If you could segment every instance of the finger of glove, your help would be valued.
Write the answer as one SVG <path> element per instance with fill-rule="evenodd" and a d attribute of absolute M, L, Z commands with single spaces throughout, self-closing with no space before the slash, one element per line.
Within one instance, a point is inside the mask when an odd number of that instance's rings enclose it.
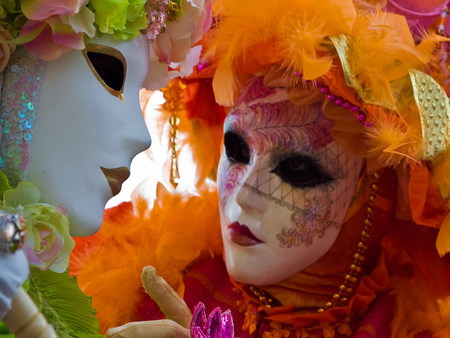
<path fill-rule="evenodd" d="M 110 329 L 106 333 L 106 338 L 145 338 L 149 337 L 160 338 L 190 338 L 190 331 L 172 320 L 165 319 L 162 320 L 135 322 L 128 323 L 122 326 Z"/>
<path fill-rule="evenodd" d="M 142 281 L 144 288 L 151 298 L 155 300 L 161 310 L 167 318 L 172 320 L 184 327 L 189 329 L 192 316 L 191 312 L 185 302 L 170 286 L 162 277 L 160 277 L 155 268 L 150 266 L 148 266 L 143 268 L 142 277 Z"/>

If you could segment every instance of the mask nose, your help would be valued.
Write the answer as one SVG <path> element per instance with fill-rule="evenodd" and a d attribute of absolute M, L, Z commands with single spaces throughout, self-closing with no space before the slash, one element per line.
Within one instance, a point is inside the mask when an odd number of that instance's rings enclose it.
<path fill-rule="evenodd" d="M 267 210 L 268 202 L 261 191 L 256 188 L 256 175 L 251 175 L 242 182 L 237 189 L 236 199 L 237 203 L 244 211 L 252 213 L 261 213 Z"/>
<path fill-rule="evenodd" d="M 133 114 L 137 115 L 133 117 L 128 121 L 129 125 L 128 128 L 130 133 L 127 138 L 127 147 L 133 157 L 138 154 L 148 149 L 151 145 L 151 136 L 145 122 L 141 112 L 137 111 Z"/>

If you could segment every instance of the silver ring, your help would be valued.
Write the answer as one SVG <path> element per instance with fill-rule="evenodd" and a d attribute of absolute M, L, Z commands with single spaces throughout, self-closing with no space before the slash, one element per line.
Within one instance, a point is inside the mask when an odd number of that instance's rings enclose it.
<path fill-rule="evenodd" d="M 13 253 L 22 247 L 25 233 L 25 226 L 23 216 L 19 214 L 13 214 L 0 210 L 0 253 Z"/>

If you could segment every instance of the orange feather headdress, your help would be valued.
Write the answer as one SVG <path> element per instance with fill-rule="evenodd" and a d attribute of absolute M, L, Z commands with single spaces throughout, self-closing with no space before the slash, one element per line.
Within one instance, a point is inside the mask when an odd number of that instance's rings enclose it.
<path fill-rule="evenodd" d="M 450 110 L 447 93 L 450 89 L 449 78 L 441 75 L 448 73 L 447 64 L 441 60 L 446 57 L 446 44 L 449 39 L 437 33 L 437 26 L 430 27 L 419 36 L 413 36 L 404 16 L 383 11 L 376 5 L 355 7 L 353 0 L 293 1 L 288 3 L 274 0 L 220 0 L 215 7 L 216 23 L 204 40 L 206 51 L 203 56 L 204 63 L 195 78 L 211 77 L 216 100 L 220 105 L 231 106 L 237 93 L 248 77 L 255 74 L 266 75 L 269 70 L 277 69 L 292 87 L 312 84 L 328 97 L 324 113 L 335 122 L 333 136 L 367 159 L 369 169 L 409 167 L 408 178 L 408 196 L 404 200 L 412 210 L 414 223 L 442 228 L 436 245 L 441 256 L 450 251 L 450 217 L 445 218 L 448 213 L 450 192 Z M 419 188 L 416 174 L 421 167 L 427 169 L 429 174 L 427 183 Z M 439 208 L 434 204 L 439 194 Z M 434 195 L 434 203 L 429 195 Z"/>

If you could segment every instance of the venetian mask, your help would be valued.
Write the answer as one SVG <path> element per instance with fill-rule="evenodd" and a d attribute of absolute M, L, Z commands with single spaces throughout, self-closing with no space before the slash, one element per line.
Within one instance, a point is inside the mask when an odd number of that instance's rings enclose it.
<path fill-rule="evenodd" d="M 333 140 L 330 134 L 333 122 L 323 115 L 321 100 L 307 105 L 296 105 L 289 101 L 287 89 L 270 89 L 264 86 L 262 77 L 255 77 L 245 86 L 225 122 L 224 147 L 219 166 L 218 180 L 220 200 L 221 224 L 227 270 L 234 280 L 248 284 L 267 285 L 281 281 L 304 269 L 316 261 L 328 251 L 336 239 L 353 195 L 363 162 Z"/>
<path fill-rule="evenodd" d="M 113 176 L 120 166 L 122 180 L 133 157 L 150 146 L 150 139 L 142 116 L 138 98 L 139 90 L 148 70 L 148 42 L 144 36 L 125 42 L 118 42 L 106 37 L 90 40 L 84 52 L 73 50 L 54 61 L 45 63 L 40 72 L 34 73 L 34 81 L 39 84 L 39 88 L 24 89 L 24 97 L 35 97 L 29 108 L 37 111 L 35 121 L 30 126 L 32 140 L 29 155 L 26 178 L 38 185 L 42 195 L 42 200 L 66 210 L 71 224 L 71 234 L 79 236 L 93 234 L 101 225 L 105 203 L 113 196 L 104 174 L 105 170 Z M 17 63 L 16 70 L 29 68 L 35 65 Z M 12 91 L 11 87 L 6 86 L 5 92 Z M 15 61 L 10 62 L 14 68 Z"/>

